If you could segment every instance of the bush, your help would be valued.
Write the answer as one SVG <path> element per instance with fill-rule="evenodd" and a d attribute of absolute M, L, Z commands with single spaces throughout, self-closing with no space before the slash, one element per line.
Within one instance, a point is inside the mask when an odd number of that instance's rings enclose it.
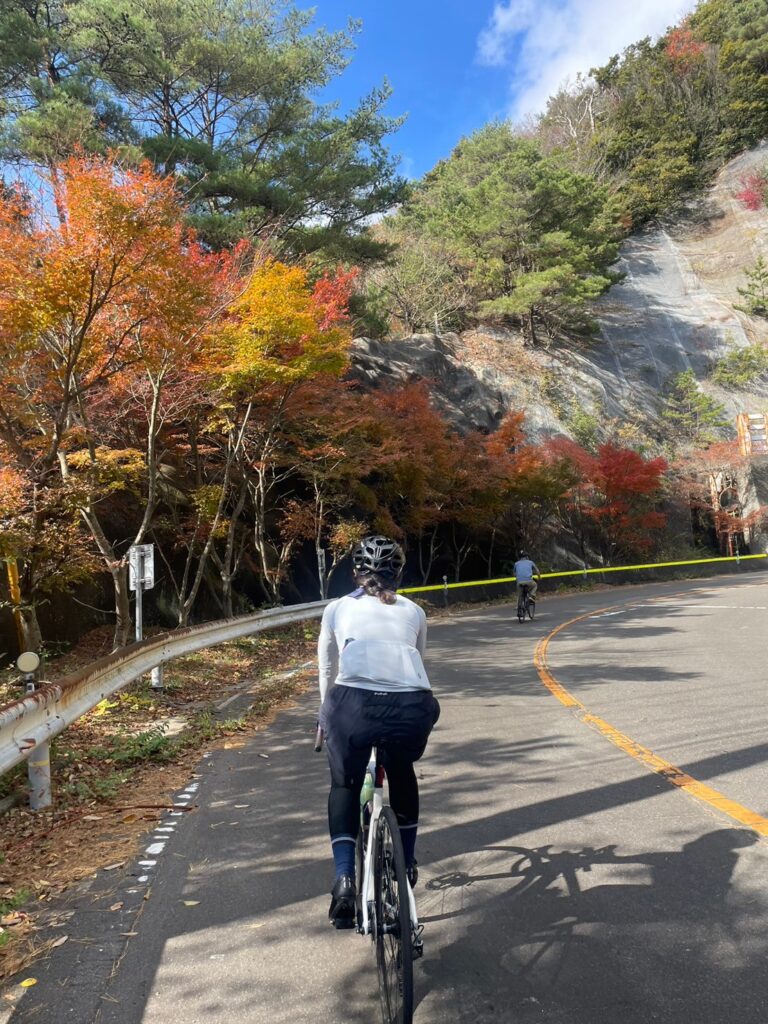
<path fill-rule="evenodd" d="M 712 380 L 721 386 L 735 388 L 743 387 L 756 383 L 759 379 L 768 373 L 768 349 L 758 344 L 754 344 L 747 347 L 735 349 L 718 361 L 712 375 Z"/>

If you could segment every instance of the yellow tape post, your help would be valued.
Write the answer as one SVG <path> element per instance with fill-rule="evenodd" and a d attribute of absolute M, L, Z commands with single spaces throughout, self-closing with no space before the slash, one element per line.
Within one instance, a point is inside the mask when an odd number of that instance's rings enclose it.
<path fill-rule="evenodd" d="M 723 556 L 692 560 L 684 560 L 621 566 L 613 566 L 546 573 L 541 574 L 541 579 L 547 579 L 590 575 L 595 574 L 609 573 L 717 563 L 739 562 L 768 558 L 768 553 L 738 556 Z M 516 581 L 516 577 L 512 577 L 413 587 L 400 589 L 398 593 L 405 594 L 433 592 L 461 588 L 511 583 Z"/>

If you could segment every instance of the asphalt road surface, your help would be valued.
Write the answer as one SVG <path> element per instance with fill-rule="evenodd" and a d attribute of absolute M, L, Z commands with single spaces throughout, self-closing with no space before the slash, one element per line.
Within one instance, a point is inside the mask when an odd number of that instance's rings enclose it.
<path fill-rule="evenodd" d="M 753 573 L 711 581 L 657 585 L 541 599 L 536 621 L 520 625 L 506 606 L 456 614 L 431 626 L 427 666 L 444 712 L 420 767 L 422 806 L 417 897 L 425 929 L 425 958 L 416 964 L 416 1024 L 650 1024 L 765 1024 L 768 1020 L 768 628 L 768 575 Z M 326 924 L 331 865 L 325 828 L 326 759 L 313 753 L 314 695 L 243 746 L 208 756 L 182 799 L 200 804 L 197 813 L 172 817 L 147 839 L 146 851 L 120 882 L 125 909 L 118 915 L 103 912 L 116 893 L 95 888 L 81 896 L 70 941 L 34 970 L 38 982 L 0 1024 L 292 1024 L 379 1021 L 374 953 L 369 940 Z M 549 642 L 541 675 L 532 662 L 537 643 L 568 621 Z"/>

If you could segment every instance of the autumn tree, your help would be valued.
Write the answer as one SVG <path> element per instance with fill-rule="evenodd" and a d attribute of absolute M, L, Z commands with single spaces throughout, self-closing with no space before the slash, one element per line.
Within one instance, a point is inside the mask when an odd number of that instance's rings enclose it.
<path fill-rule="evenodd" d="M 650 551 L 666 522 L 666 516 L 660 511 L 663 477 L 668 465 L 663 458 L 647 459 L 633 450 L 609 443 L 600 445 L 595 456 L 567 438 L 559 438 L 550 442 L 549 449 L 557 459 L 569 461 L 574 475 L 574 480 L 563 502 L 563 521 L 579 542 L 582 558 L 587 563 L 589 548 L 599 551 L 605 564 L 611 564 L 617 556 L 631 557 L 639 553 Z"/>
<path fill-rule="evenodd" d="M 81 515 L 114 582 L 117 644 L 125 643 L 131 626 L 125 552 L 117 551 L 99 509 L 106 496 L 127 482 L 139 463 L 147 492 L 144 513 L 134 539 L 138 543 L 148 528 L 156 500 L 157 463 L 155 446 L 162 381 L 169 369 L 197 356 L 206 328 L 221 310 L 229 276 L 220 257 L 206 255 L 184 226 L 182 209 L 172 182 L 155 176 L 148 166 L 129 171 L 111 160 L 79 157 L 61 163 L 52 182 L 56 203 L 33 211 L 20 196 L 6 196 L 0 203 L 0 360 L 3 374 L 3 395 L 0 401 L 0 436 L 32 488 L 54 486 L 56 479 L 79 495 Z M 115 451 L 101 443 L 109 390 L 140 369 L 149 383 L 151 394 L 145 452 Z"/>
<path fill-rule="evenodd" d="M 304 269 L 269 260 L 255 270 L 245 290 L 229 310 L 228 320 L 220 336 L 221 361 L 219 411 L 229 442 L 217 516 L 223 516 L 227 489 L 236 470 L 248 493 L 253 525 L 253 545 L 258 566 L 260 583 L 268 601 L 277 602 L 297 535 L 293 530 L 278 534 L 270 528 L 281 486 L 296 470 L 285 454 L 291 421 L 299 417 L 319 379 L 338 377 L 347 366 L 347 353 L 351 338 L 347 323 L 347 306 L 356 271 L 338 271 L 311 283 Z"/>

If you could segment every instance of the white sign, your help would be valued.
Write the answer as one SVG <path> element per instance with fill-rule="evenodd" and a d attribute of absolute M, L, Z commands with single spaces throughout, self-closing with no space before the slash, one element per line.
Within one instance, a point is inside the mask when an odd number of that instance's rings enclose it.
<path fill-rule="evenodd" d="M 129 550 L 129 587 L 131 591 L 137 589 L 136 580 L 141 579 L 141 590 L 148 590 L 154 587 L 154 544 L 149 544 L 131 546 Z"/>

